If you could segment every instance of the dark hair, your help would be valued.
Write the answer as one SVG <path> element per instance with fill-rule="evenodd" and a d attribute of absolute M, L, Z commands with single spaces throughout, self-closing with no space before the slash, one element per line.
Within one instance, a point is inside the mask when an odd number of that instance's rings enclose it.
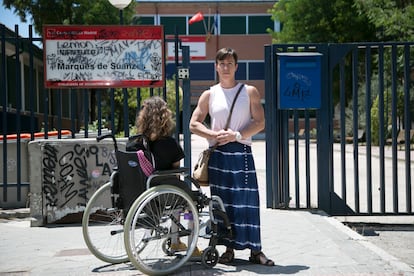
<path fill-rule="evenodd" d="M 225 59 L 228 57 L 233 57 L 236 64 L 237 64 L 238 60 L 238 56 L 235 50 L 231 48 L 223 48 L 219 50 L 218 50 L 216 54 L 216 62 L 217 64 L 219 60 L 220 61 Z"/>

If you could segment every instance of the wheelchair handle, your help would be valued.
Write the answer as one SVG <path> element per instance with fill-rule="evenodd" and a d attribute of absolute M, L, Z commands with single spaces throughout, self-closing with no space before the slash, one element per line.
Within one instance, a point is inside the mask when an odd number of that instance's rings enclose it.
<path fill-rule="evenodd" d="M 104 139 L 109 138 L 111 138 L 113 141 L 115 150 L 117 153 L 118 149 L 117 142 L 115 136 L 112 134 L 106 134 L 96 137 L 97 142 L 99 142 Z"/>

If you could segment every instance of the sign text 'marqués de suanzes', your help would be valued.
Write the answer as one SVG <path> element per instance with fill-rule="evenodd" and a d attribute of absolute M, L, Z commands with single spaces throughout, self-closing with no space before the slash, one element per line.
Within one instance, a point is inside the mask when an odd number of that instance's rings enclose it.
<path fill-rule="evenodd" d="M 84 87 L 94 88 L 113 87 L 162 87 L 164 83 L 164 36 L 162 26 L 56 26 L 46 25 L 44 29 L 44 48 L 45 84 L 46 88 Z"/>

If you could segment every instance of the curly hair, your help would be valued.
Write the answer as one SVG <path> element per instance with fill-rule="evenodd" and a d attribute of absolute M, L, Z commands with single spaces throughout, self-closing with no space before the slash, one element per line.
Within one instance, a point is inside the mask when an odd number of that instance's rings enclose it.
<path fill-rule="evenodd" d="M 154 141 L 164 136 L 169 136 L 171 135 L 175 125 L 172 116 L 172 112 L 168 107 L 166 102 L 162 98 L 158 96 L 154 96 L 145 100 L 144 101 L 142 107 L 136 120 L 136 126 L 138 133 L 146 136 L 150 141 Z"/>

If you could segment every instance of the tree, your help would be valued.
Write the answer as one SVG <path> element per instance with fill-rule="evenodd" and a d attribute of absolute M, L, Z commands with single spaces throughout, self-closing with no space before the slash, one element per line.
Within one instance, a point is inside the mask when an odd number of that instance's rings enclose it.
<path fill-rule="evenodd" d="M 131 133 L 136 133 L 135 126 L 135 121 L 137 113 L 139 110 L 138 104 L 140 104 L 146 99 L 153 95 L 150 93 L 150 88 L 141 88 L 139 96 L 135 88 L 127 88 L 128 108 L 128 123 Z M 122 89 L 116 88 L 114 94 L 115 116 L 114 120 L 115 132 L 119 135 L 123 135 L 124 118 L 123 116 L 124 108 L 123 104 L 124 96 Z M 166 101 L 169 108 L 172 111 L 174 120 L 176 117 L 176 101 L 175 80 L 166 80 Z M 110 115 L 110 95 L 109 91 L 103 91 L 102 96 L 102 113 L 105 114 L 103 119 L 107 120 L 111 120 Z M 182 111 L 183 92 L 181 88 L 179 88 L 179 103 L 180 101 L 179 111 Z M 153 94 L 158 96 L 163 97 L 163 93 L 162 89 L 154 88 L 153 90 Z M 93 123 L 98 118 L 92 118 Z M 94 110 L 93 114 L 97 114 L 97 110 Z M 97 108 L 97 105 L 93 105 L 95 109 Z M 138 95 L 141 99 L 137 100 Z"/>
<path fill-rule="evenodd" d="M 378 38 L 383 41 L 414 41 L 414 32 L 412 26 L 414 19 L 414 6 L 411 0 L 355 0 L 355 5 L 357 8 L 359 14 L 366 14 L 370 22 L 375 26 L 377 31 L 376 34 Z"/>
<path fill-rule="evenodd" d="M 272 15 L 273 19 L 281 22 L 282 28 L 280 32 L 271 32 L 276 43 L 317 43 L 326 42 L 339 43 L 361 41 L 376 41 L 375 37 L 374 26 L 364 14 L 358 13 L 353 1 L 345 0 L 322 0 L 318 1 L 308 0 L 280 0 L 274 4 L 273 8 L 269 11 Z"/>
<path fill-rule="evenodd" d="M 108 0 L 97 0 L 93 1 L 85 0 L 57 0 L 53 1 L 47 0 L 3 0 L 3 6 L 9 9 L 13 9 L 15 14 L 19 16 L 23 22 L 27 22 L 27 16 L 31 15 L 33 19 L 33 24 L 36 32 L 42 34 L 42 27 L 46 24 L 64 24 L 83 25 L 106 24 L 112 24 L 116 25 L 120 23 L 119 11 L 110 4 Z M 135 1 L 133 1 L 124 11 L 124 20 L 125 24 L 129 24 L 132 20 L 132 17 L 134 13 Z"/>

